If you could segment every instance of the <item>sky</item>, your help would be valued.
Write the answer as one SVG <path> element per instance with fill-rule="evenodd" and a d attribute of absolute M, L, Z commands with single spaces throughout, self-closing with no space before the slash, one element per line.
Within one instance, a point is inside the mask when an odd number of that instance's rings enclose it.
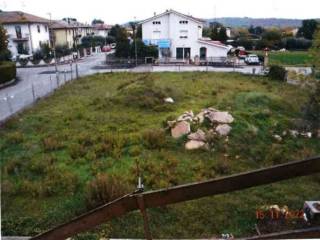
<path fill-rule="evenodd" d="M 104 20 L 108 24 L 124 23 L 135 19 L 140 20 L 153 16 L 154 12 L 158 14 L 163 12 L 167 9 L 171 9 L 200 18 L 239 17 L 270 18 L 270 17 L 303 19 L 312 18 L 320 18 L 320 0 L 230 0 L 136 0 L 44 0 L 0 0 L 0 9 L 7 11 L 22 11 L 46 18 L 49 18 L 48 13 L 51 13 L 53 19 L 61 19 L 65 17 L 73 17 L 84 23 L 89 23 L 95 18 Z"/>

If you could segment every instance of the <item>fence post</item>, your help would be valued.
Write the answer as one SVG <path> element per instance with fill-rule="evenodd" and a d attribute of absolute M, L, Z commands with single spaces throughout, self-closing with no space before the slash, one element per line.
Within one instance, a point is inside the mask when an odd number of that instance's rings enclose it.
<path fill-rule="evenodd" d="M 75 65 L 76 63 L 75 67 L 76 65 L 76 79 L 78 79 L 79 78 L 78 65 L 76 61 Z"/>
<path fill-rule="evenodd" d="M 70 64 L 71 74 L 70 72 L 71 76 L 71 79 L 69 80 L 73 80 L 73 74 L 72 61 Z"/>
<path fill-rule="evenodd" d="M 145 238 L 148 240 L 152 240 L 152 236 L 150 231 L 149 222 L 147 214 L 145 207 L 143 196 L 144 195 L 139 194 L 138 196 L 137 194 L 137 200 L 138 206 L 142 215 L 143 219 L 144 225 Z"/>
<path fill-rule="evenodd" d="M 57 76 L 56 80 L 57 86 L 58 89 L 59 87 L 59 75 L 57 73 L 56 77 Z"/>
<path fill-rule="evenodd" d="M 52 82 L 51 73 L 49 76 L 50 82 L 50 86 L 51 90 L 53 90 L 53 86 Z"/>
<path fill-rule="evenodd" d="M 9 96 L 7 92 L 6 97 L 6 98 L 9 110 L 11 114 L 13 113 L 13 109 L 10 101 L 10 98 L 13 98 L 13 96 Z"/>
<path fill-rule="evenodd" d="M 32 89 L 33 101 L 35 101 L 36 97 L 35 98 L 35 93 L 34 84 L 32 82 Z"/>
<path fill-rule="evenodd" d="M 64 70 L 64 81 L 66 84 L 66 70 Z"/>

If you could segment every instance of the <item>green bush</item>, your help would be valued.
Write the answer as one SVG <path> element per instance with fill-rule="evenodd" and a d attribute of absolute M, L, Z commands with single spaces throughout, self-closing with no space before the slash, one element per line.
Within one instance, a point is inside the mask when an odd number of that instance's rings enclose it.
<path fill-rule="evenodd" d="M 10 81 L 15 78 L 16 78 L 16 67 L 14 63 L 12 62 L 0 62 L 0 84 Z"/>
<path fill-rule="evenodd" d="M 280 66 L 274 65 L 270 67 L 269 76 L 268 74 L 270 80 L 284 81 L 286 77 L 286 72 L 285 68 Z"/>
<path fill-rule="evenodd" d="M 315 129 L 320 127 L 320 82 L 318 81 L 316 85 L 316 87 L 314 91 L 310 94 L 309 99 L 305 106 L 305 110 L 304 113 L 305 119 L 310 121 Z"/>

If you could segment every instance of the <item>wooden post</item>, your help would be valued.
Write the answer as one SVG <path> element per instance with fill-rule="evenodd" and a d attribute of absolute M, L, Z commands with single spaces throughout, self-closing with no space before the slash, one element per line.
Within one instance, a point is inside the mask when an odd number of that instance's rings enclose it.
<path fill-rule="evenodd" d="M 148 218 L 147 213 L 144 202 L 143 195 L 139 194 L 138 196 L 137 194 L 137 200 L 138 206 L 142 215 L 143 219 L 144 225 L 145 238 L 148 240 L 152 240 L 152 236 L 150 230 Z"/>

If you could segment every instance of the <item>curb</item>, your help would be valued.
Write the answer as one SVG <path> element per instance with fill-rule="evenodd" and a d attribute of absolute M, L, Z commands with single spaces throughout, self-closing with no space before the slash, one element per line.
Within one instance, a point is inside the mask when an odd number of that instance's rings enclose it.
<path fill-rule="evenodd" d="M 2 89 L 9 86 L 13 84 L 17 81 L 17 79 L 13 79 L 8 82 L 1 84 L 0 85 L 0 89 Z"/>

